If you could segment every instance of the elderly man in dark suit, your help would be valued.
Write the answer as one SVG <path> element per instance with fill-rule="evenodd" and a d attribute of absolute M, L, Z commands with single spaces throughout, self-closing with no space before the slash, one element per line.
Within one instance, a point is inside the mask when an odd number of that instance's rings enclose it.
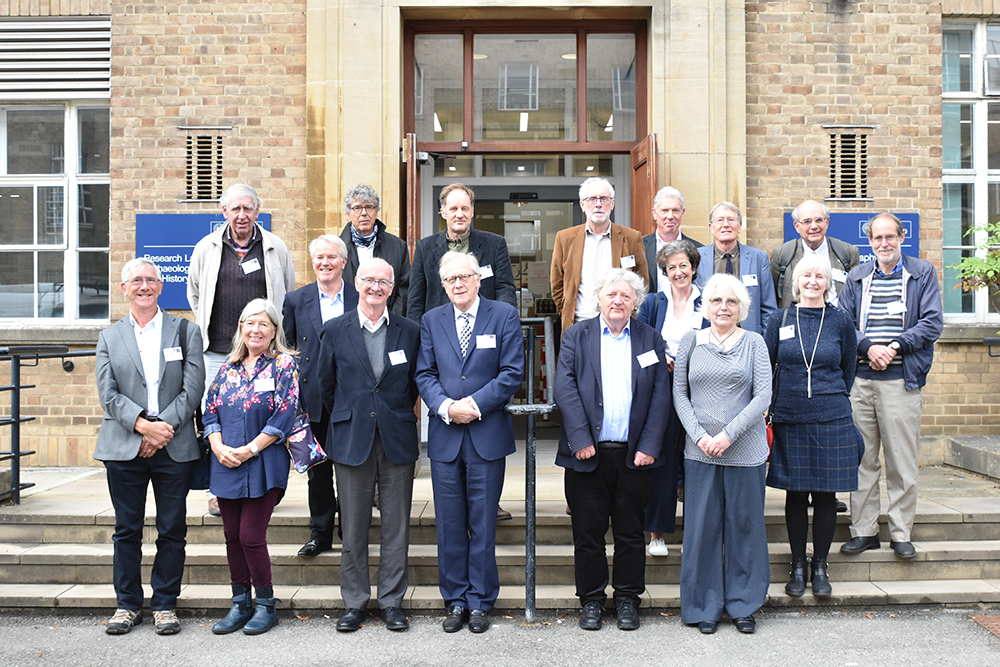
<path fill-rule="evenodd" d="M 457 632 L 468 619 L 470 631 L 481 634 L 489 628 L 488 614 L 499 594 L 499 578 L 495 554 L 496 511 L 504 483 L 505 457 L 515 451 L 512 420 L 503 407 L 521 385 L 524 363 L 523 337 L 517 312 L 511 305 L 479 297 L 481 274 L 475 255 L 449 252 L 441 260 L 440 277 L 451 302 L 423 315 L 416 379 L 420 394 L 430 411 L 428 454 L 430 459 L 438 541 L 439 587 L 448 612 L 442 628 L 447 632 Z"/>
<path fill-rule="evenodd" d="M 418 421 L 413 409 L 418 396 L 414 377 L 419 345 L 419 326 L 388 310 L 387 303 L 394 281 L 392 266 L 377 257 L 362 262 L 354 282 L 360 297 L 357 309 L 325 324 L 322 342 L 320 377 L 323 399 L 331 412 L 327 452 L 334 462 L 341 496 L 341 522 L 343 533 L 340 585 L 346 611 L 336 624 L 339 632 L 357 631 L 364 619 L 371 594 L 368 558 L 368 538 L 372 517 L 372 504 L 377 479 L 380 494 L 381 540 L 378 582 L 378 603 L 387 629 L 401 632 L 409 627 L 401 608 L 408 584 L 407 567 L 410 513 L 415 463 L 419 456 Z"/>
<path fill-rule="evenodd" d="M 192 417 L 202 397 L 205 379 L 201 332 L 194 324 L 162 312 L 157 305 L 163 282 L 158 267 L 149 260 L 139 258 L 128 261 L 121 272 L 121 288 L 130 305 L 129 314 L 100 333 L 96 356 L 96 375 L 100 402 L 105 412 L 93 457 L 104 462 L 115 515 L 113 576 L 118 608 L 106 627 L 107 634 L 125 634 L 142 621 L 141 551 L 147 489 L 151 482 L 156 505 L 157 551 L 152 567 L 150 604 L 157 634 L 175 634 L 181 630 L 175 612 L 184 569 L 186 537 L 186 501 L 194 462 L 200 454 Z"/>
<path fill-rule="evenodd" d="M 704 245 L 680 232 L 685 210 L 684 198 L 676 188 L 666 186 L 658 191 L 654 198 L 652 213 L 656 229 L 653 233 L 643 237 L 649 279 L 647 283 L 652 294 L 658 291 L 668 292 L 670 283 L 656 262 L 656 252 L 668 243 L 681 239 L 689 240 L 697 249 Z"/>
<path fill-rule="evenodd" d="M 352 286 L 360 263 L 366 259 L 381 258 L 391 266 L 395 275 L 395 283 L 387 304 L 390 311 L 405 316 L 410 276 L 410 257 L 406 242 L 385 230 L 386 226 L 378 217 L 380 209 L 380 199 L 378 194 L 370 185 L 358 184 L 351 188 L 344 197 L 345 212 L 349 221 L 340 236 L 347 248 L 347 262 L 344 272 L 344 280 Z"/>
<path fill-rule="evenodd" d="M 308 245 L 316 281 L 287 294 L 283 305 L 282 324 L 287 342 L 299 351 L 300 396 L 309 416 L 313 431 L 321 446 L 326 447 L 326 438 L 329 421 L 329 411 L 325 409 L 320 389 L 319 367 L 320 339 L 325 323 L 355 309 L 358 304 L 358 294 L 352 282 L 344 278 L 347 250 L 343 239 L 332 235 L 321 235 Z M 331 549 L 337 508 L 332 462 L 327 460 L 308 470 L 308 497 L 311 537 L 298 552 L 298 556 L 313 557 Z"/>
<path fill-rule="evenodd" d="M 610 269 L 597 284 L 596 303 L 600 316 L 578 323 L 564 333 L 553 393 L 564 418 L 556 462 L 565 469 L 565 494 L 572 512 L 576 590 L 584 609 L 578 623 L 583 630 L 601 630 L 608 580 L 605 536 L 610 521 L 615 545 L 613 581 L 618 627 L 625 631 L 639 628 L 638 608 L 644 589 L 645 546 L 644 523 L 650 485 L 650 469 L 676 455 L 674 451 L 661 451 L 671 403 L 670 378 L 664 341 L 657 330 L 633 318 L 646 293 L 641 277 L 622 268 Z"/>

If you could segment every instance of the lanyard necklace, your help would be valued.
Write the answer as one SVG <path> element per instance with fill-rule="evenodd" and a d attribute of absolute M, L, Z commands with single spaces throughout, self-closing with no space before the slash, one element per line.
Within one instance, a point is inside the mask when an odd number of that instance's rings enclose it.
<path fill-rule="evenodd" d="M 812 399 L 811 376 L 811 371 L 822 330 L 825 317 L 825 303 L 821 309 L 821 320 L 819 329 L 816 336 L 811 358 L 807 361 L 803 343 L 802 329 L 799 320 L 799 316 L 800 306 L 796 307 L 796 324 L 799 333 L 798 337 L 803 359 L 807 372 L 807 397 Z"/>

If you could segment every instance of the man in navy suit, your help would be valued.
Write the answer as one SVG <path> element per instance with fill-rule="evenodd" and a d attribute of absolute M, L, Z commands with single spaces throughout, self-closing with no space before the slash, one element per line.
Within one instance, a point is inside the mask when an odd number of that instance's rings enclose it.
<path fill-rule="evenodd" d="M 572 512 L 576 590 L 584 609 L 578 623 L 585 630 L 600 630 L 609 577 L 604 540 L 610 521 L 615 545 L 613 586 L 620 630 L 633 630 L 639 627 L 638 609 L 644 589 L 645 546 L 644 523 L 650 485 L 650 468 L 669 460 L 675 453 L 661 451 L 671 403 L 670 378 L 664 341 L 657 330 L 632 318 L 646 294 L 642 278 L 624 269 L 612 268 L 599 280 L 595 302 L 600 316 L 573 325 L 563 335 L 553 393 L 562 413 L 562 428 L 556 463 L 565 468 L 565 494 Z"/>
<path fill-rule="evenodd" d="M 448 251 L 441 259 L 439 276 L 451 302 L 426 313 L 422 319 L 416 380 L 421 396 L 430 411 L 428 454 L 430 459 L 437 528 L 439 572 L 439 587 L 448 612 L 442 628 L 447 632 L 459 631 L 467 619 L 472 633 L 485 632 L 489 626 L 488 614 L 499 594 L 499 579 L 495 553 L 496 509 L 502 492 L 506 456 L 516 451 L 511 418 L 503 408 L 522 383 L 524 360 L 523 337 L 516 309 L 511 305 L 479 297 L 481 274 L 475 255 Z"/>
<path fill-rule="evenodd" d="M 738 207 L 730 202 L 720 202 L 713 207 L 710 213 L 710 230 L 715 240 L 714 244 L 700 248 L 701 259 L 695 283 L 702 291 L 713 273 L 727 273 L 740 279 L 752 297 L 748 317 L 739 325 L 744 329 L 763 334 L 770 316 L 777 308 L 769 257 L 764 251 L 738 243 L 738 236 L 742 227 L 742 217 Z"/>
<path fill-rule="evenodd" d="M 702 243 L 685 235 L 680 231 L 685 211 L 684 196 L 675 188 L 667 186 L 658 191 L 654 198 L 652 213 L 656 229 L 653 233 L 643 237 L 646 260 L 649 276 L 648 284 L 650 293 L 659 291 L 668 292 L 670 283 L 656 262 L 656 252 L 668 243 L 681 239 L 688 240 L 698 248 L 703 247 Z"/>
<path fill-rule="evenodd" d="M 320 360 L 323 401 L 330 408 L 330 427 L 327 452 L 334 462 L 339 490 L 343 541 L 340 577 L 340 588 L 346 610 L 336 625 L 339 632 L 356 631 L 362 624 L 371 595 L 368 556 L 373 499 L 377 480 L 380 495 L 381 541 L 378 581 L 378 602 L 386 629 L 404 632 L 409 624 L 400 607 L 408 586 L 407 566 L 410 517 L 415 463 L 419 456 L 419 441 L 415 408 L 418 395 L 414 379 L 419 343 L 419 326 L 388 309 L 387 304 L 394 287 L 394 269 L 383 258 L 362 259 L 354 282 L 360 297 L 357 309 L 324 324 Z"/>
<path fill-rule="evenodd" d="M 320 359 L 320 337 L 326 322 L 356 308 L 358 304 L 358 294 L 354 286 L 342 279 L 347 255 L 346 243 L 335 235 L 322 235 L 308 245 L 316 281 L 287 294 L 283 306 L 282 323 L 287 342 L 299 351 L 300 394 L 318 442 L 325 448 L 330 413 L 324 407 L 319 375 Z M 333 464 L 328 460 L 315 466 L 308 471 L 308 498 L 311 534 L 310 540 L 297 552 L 299 556 L 312 557 L 331 549 L 337 505 L 333 479 Z"/>

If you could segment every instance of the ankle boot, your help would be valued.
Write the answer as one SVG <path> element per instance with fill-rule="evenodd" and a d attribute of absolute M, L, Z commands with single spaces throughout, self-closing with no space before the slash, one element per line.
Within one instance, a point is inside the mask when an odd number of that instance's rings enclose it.
<path fill-rule="evenodd" d="M 805 582 L 806 572 L 808 561 L 805 559 L 793 559 L 791 566 L 790 578 L 785 587 L 786 594 L 793 597 L 800 597 L 804 594 L 806 586 Z"/>
<path fill-rule="evenodd" d="M 832 587 L 829 580 L 827 559 L 821 559 L 813 558 L 811 562 L 811 576 L 812 592 L 815 597 L 826 598 L 832 596 Z"/>
<path fill-rule="evenodd" d="M 251 635 L 263 634 L 279 623 L 279 619 L 275 607 L 278 601 L 273 595 L 273 587 L 258 587 L 256 591 L 256 607 L 252 617 L 246 624 L 243 629 L 244 634 Z"/>
<path fill-rule="evenodd" d="M 250 589 L 234 583 L 232 587 L 233 597 L 233 605 L 225 618 L 213 626 L 212 631 L 216 634 L 228 634 L 234 632 L 244 626 L 253 614 L 253 601 Z"/>

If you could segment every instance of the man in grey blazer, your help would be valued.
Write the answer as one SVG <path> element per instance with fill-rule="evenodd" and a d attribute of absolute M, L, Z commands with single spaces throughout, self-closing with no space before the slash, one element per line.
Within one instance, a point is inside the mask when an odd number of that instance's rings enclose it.
<path fill-rule="evenodd" d="M 122 271 L 121 290 L 130 303 L 129 314 L 100 333 L 96 355 L 96 375 L 100 402 L 105 411 L 93 458 L 104 462 L 115 516 L 113 576 L 118 608 L 106 627 L 107 634 L 125 634 L 142 621 L 141 549 L 147 489 L 151 481 L 156 504 L 157 550 L 152 568 L 150 604 L 157 634 L 175 634 L 181 630 L 175 612 L 184 567 L 186 538 L 186 502 L 194 461 L 200 456 L 193 420 L 194 412 L 202 397 L 205 379 L 201 332 L 197 326 L 161 311 L 157 305 L 163 282 L 158 267 L 147 259 L 138 258 L 128 261 Z"/>

